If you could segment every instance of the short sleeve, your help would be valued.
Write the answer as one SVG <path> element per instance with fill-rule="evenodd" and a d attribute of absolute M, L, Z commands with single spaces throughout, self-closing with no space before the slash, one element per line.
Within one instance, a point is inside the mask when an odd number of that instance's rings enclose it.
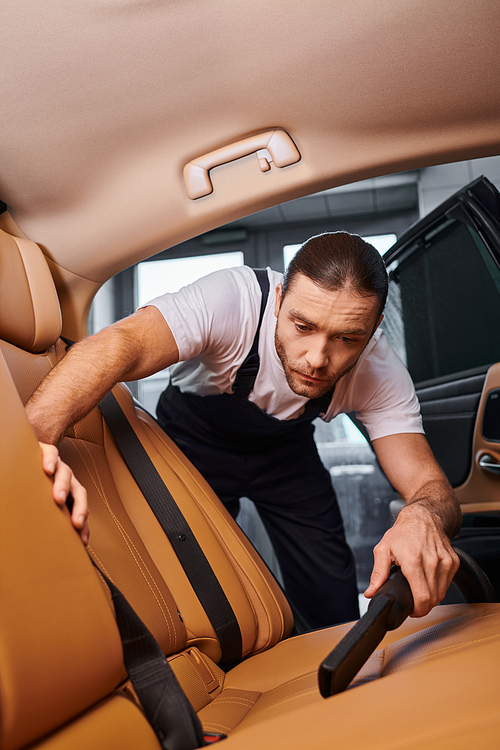
<path fill-rule="evenodd" d="M 405 366 L 389 344 L 384 334 L 380 332 L 369 352 L 359 364 L 349 384 L 349 394 L 346 394 L 346 411 L 355 411 L 367 430 L 371 440 L 390 435 L 404 433 L 424 433 L 419 404 L 411 378 Z"/>
<path fill-rule="evenodd" d="M 246 343 L 245 330 L 253 328 L 253 320 L 258 313 L 260 302 L 260 290 L 251 269 L 244 267 L 220 270 L 208 275 L 174 293 L 167 293 L 150 301 L 146 304 L 155 306 L 161 313 L 170 327 L 179 351 L 179 360 L 184 361 L 198 357 L 221 358 L 238 356 L 240 347 L 244 350 Z"/>

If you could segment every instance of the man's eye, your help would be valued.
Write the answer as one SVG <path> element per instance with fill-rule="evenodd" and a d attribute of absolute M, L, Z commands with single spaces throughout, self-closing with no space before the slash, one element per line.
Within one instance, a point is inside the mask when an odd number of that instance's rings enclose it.
<path fill-rule="evenodd" d="M 358 340 L 347 337 L 341 337 L 341 341 L 344 343 L 349 344 L 354 344 L 358 342 L 356 341 Z"/>
<path fill-rule="evenodd" d="M 300 332 L 306 332 L 310 330 L 309 326 L 305 325 L 306 324 L 295 323 L 295 325 L 296 329 Z"/>

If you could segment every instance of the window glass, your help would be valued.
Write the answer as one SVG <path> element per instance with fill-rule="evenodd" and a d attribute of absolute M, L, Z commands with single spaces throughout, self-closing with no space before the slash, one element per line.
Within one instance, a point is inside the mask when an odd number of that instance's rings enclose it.
<path fill-rule="evenodd" d="M 197 280 L 210 273 L 221 269 L 239 266 L 243 265 L 244 261 L 243 251 L 224 253 L 151 261 L 139 263 L 137 279 L 138 287 L 138 306 L 142 305 L 154 298 L 168 292 L 176 292 L 182 287 Z"/>
<path fill-rule="evenodd" d="M 225 268 L 240 266 L 244 265 L 244 256 L 242 251 L 237 252 L 223 253 L 183 258 L 178 258 L 143 262 L 138 265 L 137 277 L 138 291 L 138 306 L 144 305 L 150 300 L 167 292 L 176 292 L 182 287 L 212 272 Z M 148 411 L 155 415 L 158 399 L 162 392 L 167 387 L 169 380 L 169 373 L 166 369 L 138 382 L 138 399 Z"/>
<path fill-rule="evenodd" d="M 390 267 L 390 294 L 383 326 L 393 347 L 403 356 L 415 383 L 494 363 L 500 360 L 500 337 L 498 333 L 498 321 L 500 317 L 500 274 L 487 249 L 477 233 L 460 222 L 447 220 L 437 229 L 418 239 L 413 247 Z"/>
<path fill-rule="evenodd" d="M 362 237 L 365 241 L 373 245 L 379 252 L 382 255 L 396 242 L 397 238 L 396 234 L 382 234 L 384 235 L 364 236 Z"/>
<path fill-rule="evenodd" d="M 288 266 L 291 260 L 297 251 L 301 246 L 300 242 L 299 244 L 295 244 L 285 245 L 283 248 L 283 255 L 284 265 L 285 271 Z"/>

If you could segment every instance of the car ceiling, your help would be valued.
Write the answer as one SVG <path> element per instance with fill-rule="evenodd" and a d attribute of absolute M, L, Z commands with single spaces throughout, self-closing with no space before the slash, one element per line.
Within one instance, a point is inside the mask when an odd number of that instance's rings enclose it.
<path fill-rule="evenodd" d="M 61 292 L 90 297 L 100 283 L 127 266 L 186 239 L 278 203 L 346 183 L 441 162 L 491 155 L 500 152 L 500 47 L 498 40 L 500 5 L 497 0 L 347 0 L 212 1 L 182 0 L 4 0 L 1 49 L 2 91 L 2 137 L 0 141 L 0 197 L 9 207 L 0 224 L 39 243 L 47 255 Z M 287 130 L 301 153 L 299 163 L 262 173 L 253 154 L 213 170 L 214 193 L 194 201 L 187 197 L 183 179 L 184 164 L 203 154 L 275 127 Z"/>

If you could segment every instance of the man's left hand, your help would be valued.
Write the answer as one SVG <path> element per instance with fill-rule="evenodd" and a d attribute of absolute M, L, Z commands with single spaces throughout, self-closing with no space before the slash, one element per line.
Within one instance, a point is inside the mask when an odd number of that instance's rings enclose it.
<path fill-rule="evenodd" d="M 371 598 L 387 578 L 392 564 L 399 565 L 411 588 L 414 600 L 413 617 L 419 617 L 425 615 L 442 600 L 459 565 L 458 557 L 453 550 L 449 540 L 457 534 L 461 525 L 461 510 L 456 497 L 444 474 L 438 465 L 423 434 L 411 433 L 388 436 L 372 441 L 385 475 L 408 504 L 400 512 L 393 527 L 388 531 L 374 550 L 374 568 L 365 597 Z"/>
<path fill-rule="evenodd" d="M 387 578 L 392 564 L 399 565 L 411 588 L 414 601 L 414 609 L 411 616 L 416 617 L 424 616 L 443 599 L 454 575 L 459 566 L 459 560 L 441 526 L 440 520 L 427 506 L 414 502 L 402 509 L 393 527 L 388 530 L 380 542 L 374 549 L 374 565 L 369 586 L 365 593 L 366 598 L 371 598 Z"/>

